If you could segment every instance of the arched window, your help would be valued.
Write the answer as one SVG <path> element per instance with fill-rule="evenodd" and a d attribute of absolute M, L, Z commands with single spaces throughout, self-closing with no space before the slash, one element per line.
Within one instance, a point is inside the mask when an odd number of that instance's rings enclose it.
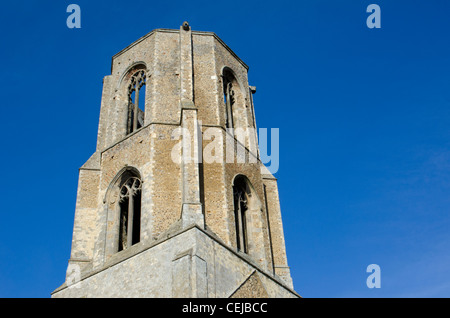
<path fill-rule="evenodd" d="M 229 128 L 233 128 L 233 106 L 235 103 L 235 93 L 233 83 L 235 80 L 233 74 L 228 69 L 224 69 L 223 74 L 223 84 L 224 100 L 226 107 L 226 127 Z"/>
<path fill-rule="evenodd" d="M 119 205 L 120 209 L 119 218 L 119 234 L 118 251 L 123 250 L 139 242 L 140 238 L 141 200 L 141 194 L 142 184 L 140 179 L 136 177 L 131 177 L 121 186 L 119 193 Z"/>
<path fill-rule="evenodd" d="M 144 70 L 140 70 L 131 77 L 130 83 L 128 87 L 128 111 L 127 130 L 127 134 L 131 133 L 142 127 L 144 125 L 145 103 L 145 96 L 146 74 Z"/>
<path fill-rule="evenodd" d="M 247 231 L 247 213 L 249 201 L 249 193 L 248 186 L 243 176 L 239 176 L 235 178 L 233 187 L 234 207 L 234 211 L 236 234 L 236 242 L 238 251 L 246 253 L 248 252 Z"/>

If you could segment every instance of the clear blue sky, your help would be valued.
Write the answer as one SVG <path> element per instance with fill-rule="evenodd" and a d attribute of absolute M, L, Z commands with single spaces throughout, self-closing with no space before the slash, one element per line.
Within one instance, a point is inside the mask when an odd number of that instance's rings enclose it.
<path fill-rule="evenodd" d="M 1 51 L 0 101 L 2 118 L 0 146 L 2 173 L 0 188 L 0 297 L 46 297 L 63 282 L 70 250 L 79 168 L 95 150 L 103 76 L 110 74 L 111 57 L 132 42 L 155 28 L 177 28 L 187 19 L 194 30 L 215 31 L 249 66 L 250 84 L 256 86 L 255 104 L 258 127 L 280 128 L 280 168 L 277 173 L 289 263 L 296 291 L 305 297 L 450 297 L 450 25 L 448 1 L 314 0 L 292 1 L 86 1 L 88 0 L 3 2 L 0 12 Z M 66 8 L 71 2 L 81 6 L 81 29 L 68 29 Z M 366 8 L 371 2 L 381 6 L 381 29 L 368 29 Z M 381 289 L 368 289 L 366 267 L 373 262 L 381 267 Z"/>

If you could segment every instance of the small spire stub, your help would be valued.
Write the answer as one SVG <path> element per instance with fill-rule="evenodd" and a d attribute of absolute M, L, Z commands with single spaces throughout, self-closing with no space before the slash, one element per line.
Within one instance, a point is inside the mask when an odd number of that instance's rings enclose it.
<path fill-rule="evenodd" d="M 185 31 L 189 31 L 190 27 L 188 22 L 186 21 L 184 21 L 182 25 L 182 27 Z"/>

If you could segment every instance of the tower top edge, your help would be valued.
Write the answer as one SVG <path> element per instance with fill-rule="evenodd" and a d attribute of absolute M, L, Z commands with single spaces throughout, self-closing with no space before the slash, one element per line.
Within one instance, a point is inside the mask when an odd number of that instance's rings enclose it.
<path fill-rule="evenodd" d="M 117 53 L 112 57 L 112 62 L 116 58 L 124 53 L 141 42 L 153 35 L 157 33 L 178 33 L 181 31 L 178 29 L 173 29 L 159 28 L 151 31 L 145 35 L 141 37 Z M 239 61 L 242 66 L 248 71 L 249 67 L 246 63 L 242 61 L 234 51 L 214 32 L 208 31 L 197 31 L 191 30 L 192 35 L 208 36 L 212 36 Z"/>

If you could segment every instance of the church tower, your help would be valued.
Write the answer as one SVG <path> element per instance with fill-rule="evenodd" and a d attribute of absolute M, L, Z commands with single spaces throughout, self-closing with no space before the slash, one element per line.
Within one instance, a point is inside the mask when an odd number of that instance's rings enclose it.
<path fill-rule="evenodd" d="M 216 298 L 237 297 L 300 297 L 294 290 L 287 261 L 277 185 L 277 181 L 260 161 L 252 95 L 256 89 L 248 84 L 248 67 L 215 33 L 194 31 L 185 21 L 179 30 L 159 29 L 152 31 L 112 57 L 111 75 L 104 77 L 96 150 L 80 169 L 71 252 L 65 282 L 52 293 L 52 297 L 208 297 Z"/>

